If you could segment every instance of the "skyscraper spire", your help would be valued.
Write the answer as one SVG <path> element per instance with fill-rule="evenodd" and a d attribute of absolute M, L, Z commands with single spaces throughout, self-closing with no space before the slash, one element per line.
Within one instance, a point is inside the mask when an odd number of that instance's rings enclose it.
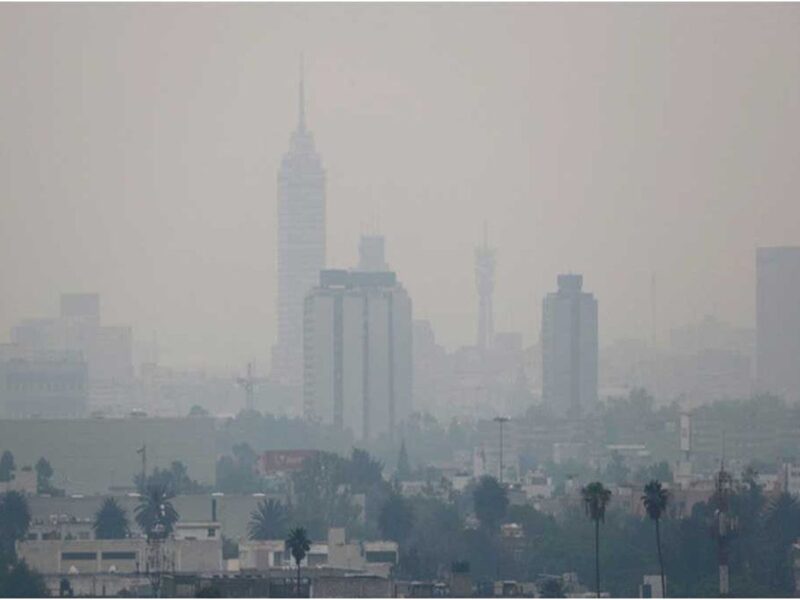
<path fill-rule="evenodd" d="M 299 110 L 298 114 L 299 118 L 298 125 L 298 130 L 302 132 L 306 130 L 305 113 L 305 97 L 304 74 L 304 58 L 301 52 L 300 59 L 300 69 L 299 92 Z"/>

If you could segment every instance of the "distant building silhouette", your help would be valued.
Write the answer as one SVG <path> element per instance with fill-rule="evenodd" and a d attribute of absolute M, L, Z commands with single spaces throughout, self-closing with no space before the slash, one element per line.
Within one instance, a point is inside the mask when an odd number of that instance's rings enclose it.
<path fill-rule="evenodd" d="M 558 292 L 547 294 L 543 302 L 542 327 L 541 331 L 543 371 L 543 400 L 558 413 L 576 417 L 593 408 L 597 400 L 598 362 L 598 321 L 597 302 L 593 295 L 582 291 L 582 275 L 558 275 Z"/>
<path fill-rule="evenodd" d="M 393 435 L 397 426 L 411 412 L 412 377 L 412 303 L 404 288 L 398 283 L 394 272 L 372 272 L 325 270 L 320 273 L 320 284 L 309 293 L 305 302 L 304 337 L 304 410 L 308 418 L 351 430 L 357 439 L 370 439 L 384 434 Z"/>
<path fill-rule="evenodd" d="M 7 350 L 17 363 L 13 370 L 7 370 L 6 382 L 17 381 L 6 390 L 17 400 L 8 400 L 7 413 L 19 416 L 74 416 L 81 413 L 87 406 L 125 406 L 130 399 L 134 375 L 132 352 L 132 329 L 128 326 L 110 326 L 101 324 L 100 296 L 95 293 L 83 294 L 62 294 L 60 300 L 60 315 L 54 318 L 25 319 L 11 328 L 11 344 Z M 56 400 L 63 395 L 63 401 Z"/>
<path fill-rule="evenodd" d="M 756 321 L 756 358 L 757 386 L 759 391 L 771 393 L 784 397 L 788 402 L 797 402 L 800 398 L 800 281 L 800 247 L 757 248 L 756 260 L 757 274 Z"/>
<path fill-rule="evenodd" d="M 359 244 L 359 260 L 358 271 L 387 271 L 389 268 L 385 260 L 385 238 L 381 235 L 362 235 Z"/>
<path fill-rule="evenodd" d="M 284 156 L 278 174 L 278 243 L 277 265 L 278 271 L 277 343 L 272 352 L 272 379 L 284 384 L 298 386 L 302 383 L 303 321 L 303 303 L 306 294 L 316 283 L 319 272 L 324 268 L 326 260 L 326 209 L 325 174 L 320 156 L 315 149 L 313 134 L 306 128 L 304 79 L 301 71 L 299 94 L 299 118 L 297 127 L 291 137 L 289 151 Z"/>

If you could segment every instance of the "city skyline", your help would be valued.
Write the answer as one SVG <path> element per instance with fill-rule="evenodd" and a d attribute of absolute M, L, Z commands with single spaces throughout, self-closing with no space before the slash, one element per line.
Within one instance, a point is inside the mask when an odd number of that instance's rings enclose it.
<path fill-rule="evenodd" d="M 15 80 L 0 109 L 5 127 L 3 172 L 2 269 L 9 289 L 0 308 L 0 328 L 6 332 L 21 318 L 53 313 L 53 300 L 63 291 L 99 291 L 110 323 L 130 323 L 141 341 L 158 337 L 164 363 L 234 367 L 253 359 L 265 373 L 275 331 L 274 174 L 295 119 L 297 56 L 306 51 L 309 109 L 329 175 L 329 267 L 353 265 L 357 238 L 375 218 L 392 251 L 392 265 L 414 298 L 416 314 L 432 323 L 438 340 L 449 348 L 475 343 L 476 302 L 455 302 L 475 295 L 471 253 L 486 219 L 497 250 L 496 331 L 521 330 L 528 345 L 538 341 L 538 306 L 557 272 L 580 272 L 601 302 L 600 345 L 622 338 L 651 336 L 650 285 L 653 272 L 658 280 L 658 339 L 663 342 L 669 329 L 714 314 L 733 324 L 755 325 L 755 247 L 797 244 L 800 233 L 795 205 L 797 133 L 798 82 L 790 75 L 798 49 L 795 7 L 591 7 L 580 13 L 570 6 L 345 8 L 335 14 L 323 7 L 80 7 L 69 13 L 55 7 L 3 6 L 1 80 Z M 420 48 L 397 52 L 401 27 L 386 29 L 388 18 L 421 34 Z M 477 55 L 468 42 L 483 27 L 496 48 Z M 684 32 L 681 47 L 663 36 L 671 30 Z M 230 15 L 230 32 L 215 25 L 218 14 Z M 19 249 L 24 247 L 31 269 L 18 269 Z M 171 48 L 171 59 L 158 61 L 156 48 Z M 86 30 L 90 15 L 108 28 Z M 173 45 L 171 25 L 180 28 L 180 46 Z M 60 47 L 57 61 L 46 50 L 53 43 Z M 125 32 L 113 40 L 106 30 Z"/>

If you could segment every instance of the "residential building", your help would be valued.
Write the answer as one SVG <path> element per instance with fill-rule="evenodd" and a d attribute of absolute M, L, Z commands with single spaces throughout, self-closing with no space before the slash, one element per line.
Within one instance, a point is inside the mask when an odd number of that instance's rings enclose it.
<path fill-rule="evenodd" d="M 556 413 L 576 417 L 587 411 L 592 411 L 597 401 L 598 363 L 598 315 L 597 302 L 593 295 L 582 291 L 583 278 L 580 274 L 558 275 L 558 291 L 547 295 L 544 299 L 542 325 L 543 399 Z"/>

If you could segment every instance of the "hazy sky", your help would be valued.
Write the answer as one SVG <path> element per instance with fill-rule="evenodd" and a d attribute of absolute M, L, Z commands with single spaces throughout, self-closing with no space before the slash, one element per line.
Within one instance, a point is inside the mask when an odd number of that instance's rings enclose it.
<path fill-rule="evenodd" d="M 0 340 L 20 317 L 55 315 L 61 291 L 100 291 L 106 323 L 131 324 L 138 339 L 159 338 L 162 363 L 237 367 L 252 358 L 265 370 L 276 331 L 276 172 L 296 120 L 299 54 L 306 54 L 308 119 L 327 171 L 329 266 L 354 266 L 359 233 L 377 228 L 386 235 L 388 259 L 413 297 L 415 317 L 431 319 L 438 338 L 449 347 L 474 342 L 477 315 L 472 253 L 486 218 L 498 261 L 495 303 L 497 330 L 522 330 L 530 343 L 538 339 L 542 295 L 554 288 L 557 272 L 578 271 L 599 300 L 601 346 L 621 337 L 650 337 L 650 273 L 657 276 L 659 337 L 665 339 L 670 328 L 712 312 L 733 323 L 753 326 L 755 245 L 800 244 L 800 5 L 780 5 L 422 5 L 156 5 L 2 4 L 0 19 Z"/>

